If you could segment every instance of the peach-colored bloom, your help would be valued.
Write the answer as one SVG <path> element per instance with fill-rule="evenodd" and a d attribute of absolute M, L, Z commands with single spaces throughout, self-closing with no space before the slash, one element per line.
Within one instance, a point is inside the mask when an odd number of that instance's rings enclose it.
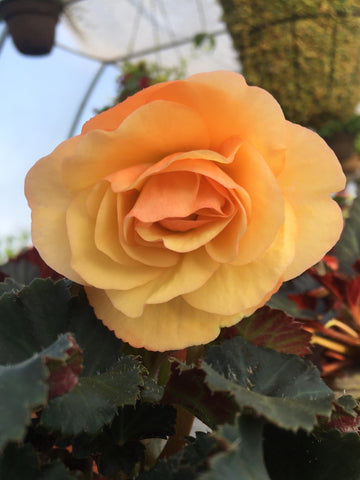
<path fill-rule="evenodd" d="M 186 80 L 162 83 L 146 89 L 87 122 L 80 135 L 64 142 L 31 169 L 26 180 L 26 193 L 32 212 L 32 232 L 34 244 L 46 262 L 54 269 L 84 286 L 90 303 L 101 320 L 121 338 L 134 346 L 163 351 L 209 342 L 217 336 L 221 327 L 232 325 L 264 304 L 285 280 L 295 277 L 320 259 L 336 243 L 342 228 L 342 214 L 330 194 L 344 188 L 345 179 L 336 157 L 321 138 L 310 130 L 286 121 L 279 105 L 270 94 L 260 88 L 248 86 L 241 75 L 229 72 L 212 72 L 193 76 Z"/>

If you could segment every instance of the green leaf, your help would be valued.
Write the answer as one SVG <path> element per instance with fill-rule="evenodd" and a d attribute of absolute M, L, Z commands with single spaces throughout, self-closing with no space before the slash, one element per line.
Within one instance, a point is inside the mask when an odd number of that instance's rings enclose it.
<path fill-rule="evenodd" d="M 167 383 L 163 399 L 163 403 L 176 404 L 180 404 L 191 412 L 204 423 L 212 428 L 219 424 L 232 422 L 238 409 L 237 404 L 232 396 L 230 390 L 216 391 L 212 390 L 206 382 L 206 373 L 202 368 L 185 366 L 174 361 L 171 368 L 171 375 Z"/>
<path fill-rule="evenodd" d="M 14 365 L 0 366 L 0 450 L 8 441 L 20 441 L 24 436 L 26 430 L 26 426 L 30 423 L 32 412 L 34 409 L 43 405 L 47 402 L 49 388 L 47 382 L 49 375 L 49 370 L 46 366 L 50 363 L 56 361 L 65 363 L 68 358 L 67 350 L 73 345 L 68 336 L 63 335 L 49 348 L 25 361 Z"/>
<path fill-rule="evenodd" d="M 176 410 L 172 406 L 166 405 L 154 405 L 145 403 L 139 404 L 135 407 L 130 406 L 126 406 L 122 409 L 120 409 L 110 428 L 111 436 L 117 443 L 124 443 L 133 440 L 139 440 L 151 438 L 167 438 L 175 433 L 174 429 L 176 418 Z"/>
<path fill-rule="evenodd" d="M 43 405 L 47 399 L 48 388 L 46 384 L 47 372 L 42 360 L 39 356 L 16 365 L 8 366 L 0 366 L 0 449 L 9 441 L 19 441 L 24 437 L 25 430 L 31 419 L 32 410 L 36 407 Z"/>
<path fill-rule="evenodd" d="M 17 293 L 4 293 L 0 299 L 0 364 L 17 363 L 29 358 L 33 353 L 42 349 L 54 342 L 61 333 L 70 332 L 74 333 L 76 340 L 83 352 L 84 358 L 84 366 L 83 375 L 89 375 L 105 371 L 116 362 L 120 355 L 123 343 L 96 318 L 92 309 L 89 305 L 83 290 L 79 287 L 77 291 L 71 291 L 69 282 L 65 280 L 54 282 L 49 279 L 37 279 Z"/>
<path fill-rule="evenodd" d="M 148 377 L 144 377 L 144 385 L 141 392 L 141 399 L 143 402 L 150 403 L 156 403 L 160 402 L 163 396 L 164 392 L 164 387 L 156 383 L 152 378 Z"/>
<path fill-rule="evenodd" d="M 350 395 L 344 395 L 342 396 L 336 400 L 336 402 L 344 411 L 350 415 L 354 416 L 358 414 L 354 410 L 359 408 L 358 402 Z"/>
<path fill-rule="evenodd" d="M 20 362 L 30 357 L 33 353 L 46 347 L 55 341 L 60 333 L 68 332 L 66 319 L 68 310 L 68 303 L 70 299 L 70 293 L 63 280 L 54 284 L 51 280 L 35 280 L 29 287 L 25 287 L 18 293 L 4 294 L 0 300 L 0 364 Z"/>
<path fill-rule="evenodd" d="M 263 307 L 256 312 L 251 316 L 242 320 L 236 327 L 237 333 L 254 345 L 265 347 L 272 349 L 279 352 L 303 356 L 310 353 L 309 347 L 312 334 L 302 329 L 302 323 L 296 321 L 285 313 L 279 310 L 271 309 L 268 307 Z"/>
<path fill-rule="evenodd" d="M 74 480 L 74 476 L 70 474 L 70 473 L 63 463 L 59 462 L 58 462 L 51 464 L 44 467 L 41 474 L 37 479 L 38 480 Z"/>
<path fill-rule="evenodd" d="M 82 375 L 87 376 L 93 375 L 106 371 L 114 365 L 122 354 L 123 342 L 114 335 L 95 315 L 92 308 L 88 302 L 85 293 L 82 288 L 76 293 L 78 294 L 71 299 L 67 318 L 68 322 L 66 331 L 71 331 L 74 335 L 84 354 L 83 370 Z"/>
<path fill-rule="evenodd" d="M 335 252 L 340 264 L 341 270 L 351 275 L 354 275 L 354 271 L 351 267 L 360 257 L 360 195 L 354 201 L 350 211 L 350 216 L 346 221 L 344 229 L 339 241 L 335 247 Z"/>
<path fill-rule="evenodd" d="M 38 480 L 39 470 L 39 462 L 35 450 L 30 444 L 18 445 L 14 443 L 10 443 L 5 449 L 2 455 L 0 455 L 0 480 Z"/>
<path fill-rule="evenodd" d="M 360 479 L 360 438 L 358 434 L 353 433 L 341 434 L 335 430 L 318 435 L 308 434 L 304 432 L 292 433 L 269 426 L 265 429 L 264 456 L 271 480 L 337 480 L 341 479 L 356 480 Z"/>
<path fill-rule="evenodd" d="M 6 278 L 4 282 L 0 283 L 0 297 L 5 293 L 14 293 L 22 289 L 24 285 L 19 283 L 13 279 L 9 277 L 10 278 Z"/>
<path fill-rule="evenodd" d="M 198 480 L 231 480 L 235 479 L 240 480 L 270 480 L 264 463 L 262 446 L 263 442 L 263 422 L 248 416 L 243 416 L 238 419 L 237 424 L 233 426 L 229 425 L 225 425 L 221 427 L 214 433 L 214 437 L 225 451 L 217 454 L 212 457 L 209 463 L 209 470 L 200 476 Z"/>
<path fill-rule="evenodd" d="M 293 355 L 282 354 L 274 351 L 251 345 L 239 336 L 225 342 L 218 346 L 209 347 L 203 368 L 206 373 L 206 383 L 213 392 L 225 391 L 232 394 L 240 410 L 250 409 L 257 415 L 263 416 L 273 423 L 287 429 L 296 430 L 300 428 L 310 431 L 315 425 L 317 415 L 329 416 L 331 412 L 333 393 L 320 378 L 319 372 L 312 363 Z"/>
<path fill-rule="evenodd" d="M 138 402 L 136 406 L 127 406 L 120 408 L 112 423 L 94 436 L 82 435 L 75 438 L 73 445 L 73 455 L 81 459 L 90 455 L 97 458 L 98 470 L 105 475 L 114 475 L 120 472 L 129 473 L 138 462 L 143 462 L 145 450 L 141 440 L 150 439 L 153 445 L 155 439 L 165 439 L 168 435 L 173 435 L 176 418 L 176 411 L 172 406 L 147 404 Z"/>
<path fill-rule="evenodd" d="M 202 433 L 198 433 L 196 439 L 187 439 L 190 443 L 176 454 L 165 460 L 158 461 L 154 468 L 149 471 L 141 473 L 137 479 L 138 480 L 193 480 L 198 478 L 199 473 L 203 472 L 206 468 L 206 463 L 210 454 L 216 446 L 216 440 L 207 434 Z"/>
<path fill-rule="evenodd" d="M 43 412 L 42 423 L 48 429 L 61 432 L 65 435 L 77 435 L 83 432 L 93 434 L 99 431 L 106 424 L 110 424 L 117 412 L 117 408 L 126 405 L 134 405 L 140 395 L 140 388 L 143 384 L 142 373 L 142 367 L 132 357 L 122 357 L 114 367 L 102 374 L 80 378 L 79 383 L 71 392 L 51 400 Z"/>
<path fill-rule="evenodd" d="M 145 447 L 139 442 L 130 442 L 123 445 L 110 444 L 102 453 L 97 463 L 98 467 L 100 473 L 106 476 L 114 476 L 121 472 L 122 474 L 129 475 L 133 470 L 135 466 L 138 462 L 143 461 Z"/>

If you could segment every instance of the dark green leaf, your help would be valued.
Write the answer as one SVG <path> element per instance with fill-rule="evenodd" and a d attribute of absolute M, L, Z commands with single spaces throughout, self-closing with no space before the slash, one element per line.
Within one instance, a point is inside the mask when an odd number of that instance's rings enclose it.
<path fill-rule="evenodd" d="M 37 279 L 18 293 L 6 293 L 0 299 L 0 364 L 17 363 L 29 358 L 32 354 L 46 347 L 56 340 L 59 334 L 67 332 L 74 332 L 76 340 L 84 354 L 84 366 L 83 375 L 90 375 L 104 371 L 116 362 L 121 353 L 123 343 L 97 319 L 88 303 L 83 290 L 79 287 L 75 295 L 70 292 L 68 281 L 62 280 L 55 283 L 49 279 Z"/>
<path fill-rule="evenodd" d="M 51 280 L 36 280 L 29 286 L 24 288 L 17 294 L 12 293 L 3 295 L 0 300 L 0 363 L 5 364 L 19 362 L 28 358 L 35 352 L 47 347 L 56 340 L 59 334 L 68 332 L 66 319 L 70 294 L 63 281 L 58 282 L 54 284 Z"/>
<path fill-rule="evenodd" d="M 76 435 L 83 432 L 96 433 L 106 424 L 110 424 L 117 412 L 117 408 L 126 405 L 134 405 L 140 394 L 140 388 L 143 384 L 142 374 L 142 367 L 132 358 L 123 356 L 113 368 L 101 374 L 87 377 L 82 377 L 79 383 L 71 392 L 51 400 L 42 415 L 42 423 L 48 429 L 61 432 L 65 435 Z"/>
<path fill-rule="evenodd" d="M 0 366 L 0 449 L 9 441 L 17 441 L 22 439 L 24 435 L 26 426 L 30 422 L 32 411 L 35 407 L 43 405 L 47 401 L 48 388 L 46 382 L 47 374 L 47 370 L 41 358 L 37 356 L 31 359 L 16 365 L 8 366 Z"/>
<path fill-rule="evenodd" d="M 139 403 L 136 407 L 126 406 L 122 409 L 120 409 L 112 424 L 110 429 L 112 439 L 119 443 L 123 443 L 134 440 L 139 440 L 151 438 L 165 438 L 175 433 L 174 429 L 176 418 L 176 410 L 172 406 L 166 405 L 154 405 L 145 403 L 143 404 Z"/>
<path fill-rule="evenodd" d="M 13 293 L 18 291 L 22 289 L 24 285 L 19 283 L 13 279 L 9 277 L 10 278 L 6 278 L 4 282 L 0 283 L 0 297 L 5 293 Z"/>
<path fill-rule="evenodd" d="M 176 418 L 176 412 L 174 407 L 162 405 L 144 404 L 139 401 L 135 407 L 129 405 L 118 409 L 117 414 L 111 424 L 100 431 L 98 435 L 89 436 L 84 434 L 79 436 L 75 439 L 73 452 L 76 457 L 83 457 L 91 455 L 100 456 L 100 461 L 102 465 L 101 470 L 105 475 L 105 458 L 118 455 L 121 457 L 128 448 L 137 448 L 136 445 L 140 444 L 140 440 L 159 438 L 165 438 L 170 435 L 174 435 L 174 429 Z M 110 461 L 120 469 L 125 469 L 123 465 L 124 459 L 118 462 L 115 460 Z M 120 446 L 124 447 L 121 451 L 116 447 Z M 137 455 L 135 463 L 140 459 Z"/>
<path fill-rule="evenodd" d="M 312 363 L 293 355 L 282 354 L 274 351 L 251 345 L 240 337 L 236 337 L 217 346 L 210 347 L 205 358 L 203 368 L 207 375 L 206 381 L 210 389 L 215 392 L 226 391 L 232 394 L 240 409 L 252 409 L 256 415 L 262 415 L 271 422 L 287 429 L 296 430 L 300 428 L 310 430 L 315 426 L 317 414 L 327 417 L 331 414 L 333 394 L 321 379 L 319 372 Z"/>
<path fill-rule="evenodd" d="M 360 195 L 354 201 L 350 211 L 350 215 L 346 222 L 342 235 L 335 248 L 335 252 L 340 264 L 341 270 L 351 275 L 354 275 L 354 271 L 351 267 L 360 257 Z"/>
<path fill-rule="evenodd" d="M 35 450 L 30 444 L 20 445 L 9 443 L 0 457 L 0 480 L 38 480 L 39 470 L 39 462 Z"/>
<path fill-rule="evenodd" d="M 25 361 L 20 363 L 6 366 L 0 366 L 0 449 L 9 441 L 18 441 L 22 439 L 25 433 L 26 426 L 29 424 L 33 410 L 45 404 L 47 400 L 49 391 L 48 382 L 50 372 L 47 366 L 55 363 L 65 366 L 69 357 L 67 352 L 69 348 L 74 346 L 67 335 L 62 335 L 55 343 L 45 350 Z M 72 386 L 74 385 L 72 378 Z"/>
<path fill-rule="evenodd" d="M 267 467 L 272 480 L 337 480 L 341 479 L 356 480 L 360 479 L 360 439 L 358 434 L 354 433 L 341 434 L 334 430 L 317 436 L 303 432 L 294 433 L 281 430 L 274 427 L 268 426 L 265 430 L 264 455 Z"/>
<path fill-rule="evenodd" d="M 37 479 L 38 480 L 74 480 L 74 476 L 70 474 L 70 473 L 63 463 L 59 462 L 58 462 L 51 464 L 44 467 L 41 474 Z"/>
<path fill-rule="evenodd" d="M 350 395 L 344 395 L 342 396 L 336 400 L 336 403 L 347 413 L 353 416 L 356 416 L 357 414 L 354 409 L 358 410 L 359 408 L 358 402 Z"/>
<path fill-rule="evenodd" d="M 113 444 L 104 449 L 99 458 L 98 465 L 99 472 L 107 476 L 113 476 L 121 472 L 127 475 L 131 473 L 137 463 L 143 460 L 144 456 L 144 446 L 139 442 L 130 442 L 123 445 L 119 445 Z"/>
<path fill-rule="evenodd" d="M 198 433 L 196 439 L 189 439 L 190 444 L 188 445 L 176 454 L 168 459 L 159 461 L 152 470 L 142 473 L 136 480 L 193 480 L 198 478 L 199 473 L 203 472 L 206 468 L 206 464 L 209 456 L 216 446 L 216 442 L 215 439 L 204 433 Z"/>
<path fill-rule="evenodd" d="M 145 377 L 144 380 L 144 384 L 143 388 L 141 392 L 141 398 L 143 402 L 152 403 L 158 403 L 162 399 L 164 392 L 164 387 L 161 387 L 163 386 L 157 384 L 153 379 L 149 377 Z"/>
<path fill-rule="evenodd" d="M 238 407 L 230 391 L 215 391 L 210 389 L 206 382 L 206 375 L 204 370 L 200 368 L 183 366 L 173 362 L 171 370 L 171 375 L 166 387 L 163 399 L 163 403 L 176 404 L 180 404 L 191 412 L 204 423 L 212 428 L 219 424 L 233 421 L 235 415 L 238 410 Z"/>
<path fill-rule="evenodd" d="M 229 425 L 225 425 L 221 427 L 214 433 L 214 437 L 224 451 L 213 456 L 210 461 L 209 470 L 200 476 L 199 480 L 270 480 L 264 464 L 262 442 L 263 444 L 263 422 L 257 419 L 251 417 L 243 416 L 238 419 L 238 423 L 233 426 Z"/>
<path fill-rule="evenodd" d="M 101 321 L 96 317 L 88 302 L 83 289 L 80 289 L 77 295 L 70 301 L 68 317 L 68 327 L 66 331 L 71 331 L 74 335 L 84 354 L 84 368 L 82 375 L 87 376 L 94 375 L 100 372 L 104 372 L 117 362 L 122 353 L 123 342 L 115 336 L 113 332 L 103 325 Z"/>

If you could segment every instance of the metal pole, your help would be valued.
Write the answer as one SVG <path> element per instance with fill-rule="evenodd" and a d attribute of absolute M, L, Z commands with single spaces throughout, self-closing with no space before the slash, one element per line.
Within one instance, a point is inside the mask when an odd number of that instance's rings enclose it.
<path fill-rule="evenodd" d="M 85 108 L 94 89 L 98 81 L 108 65 L 108 63 L 102 63 L 100 67 L 97 71 L 90 84 L 80 104 L 72 124 L 68 134 L 68 138 L 74 136 L 75 131 L 77 127 L 81 116 Z"/>
<path fill-rule="evenodd" d="M 8 31 L 7 26 L 5 26 L 1 33 L 0 38 L 0 52 L 1 52 L 3 47 L 8 34 Z"/>

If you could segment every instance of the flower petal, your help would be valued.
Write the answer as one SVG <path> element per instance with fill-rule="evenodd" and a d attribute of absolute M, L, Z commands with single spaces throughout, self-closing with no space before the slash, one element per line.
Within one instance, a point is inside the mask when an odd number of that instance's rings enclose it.
<path fill-rule="evenodd" d="M 206 283 L 203 287 L 196 291 L 183 295 L 184 299 L 193 307 L 210 312 L 228 315 L 254 310 L 266 302 L 279 287 L 282 281 L 285 270 L 294 259 L 297 224 L 291 208 L 286 203 L 286 214 L 284 223 L 272 245 L 260 259 L 246 265 L 236 266 L 229 264 L 222 265 Z"/>
<path fill-rule="evenodd" d="M 284 168 L 279 175 L 278 179 L 285 196 L 291 201 L 298 201 L 312 195 L 335 193 L 345 188 L 346 179 L 339 162 L 334 153 L 322 138 L 312 131 L 299 125 L 287 121 L 287 145 L 286 162 Z"/>
<path fill-rule="evenodd" d="M 303 202 L 291 203 L 298 225 L 298 233 L 295 248 L 295 254 L 293 262 L 287 268 L 284 276 L 284 280 L 288 280 L 297 276 L 316 263 L 333 247 L 340 236 L 343 226 L 343 218 L 341 210 L 338 204 L 329 197 L 327 198 L 319 195 L 318 197 L 311 197 L 311 201 L 304 196 Z"/>
<path fill-rule="evenodd" d="M 145 265 L 160 267 L 168 267 L 176 264 L 179 260 L 179 253 L 165 249 L 161 241 L 151 243 L 139 241 L 137 234 L 133 226 L 134 221 L 133 218 L 125 218 L 135 202 L 138 194 L 136 191 L 128 191 L 117 195 L 117 204 L 118 224 L 119 240 L 122 247 L 129 257 Z"/>
<path fill-rule="evenodd" d="M 158 305 L 147 305 L 142 316 L 138 318 L 130 318 L 115 309 L 104 291 L 90 287 L 86 287 L 86 292 L 90 303 L 93 307 L 96 314 L 110 330 L 113 330 L 116 336 L 129 343 L 136 348 L 143 348 L 154 351 L 179 350 L 191 345 L 205 344 L 216 338 L 220 331 L 219 322 L 235 324 L 237 316 L 228 317 L 217 314 L 213 315 L 193 308 L 180 298 Z"/>
<path fill-rule="evenodd" d="M 241 205 L 240 206 L 237 212 L 225 228 L 214 238 L 207 243 L 205 247 L 211 258 L 220 263 L 228 263 L 234 261 L 238 257 L 240 240 L 246 231 L 247 225 L 247 217 L 245 211 Z"/>
<path fill-rule="evenodd" d="M 206 282 L 217 269 L 219 265 L 210 258 L 204 249 L 200 249 L 183 256 L 176 267 L 169 269 L 155 280 L 143 285 L 127 291 L 113 290 L 107 290 L 106 293 L 116 309 L 119 310 L 129 317 L 137 317 L 142 314 L 146 304 L 157 304 L 169 301 L 178 296 L 198 288 Z"/>
<path fill-rule="evenodd" d="M 312 131 L 298 125 L 287 122 L 288 146 L 286 164 L 278 179 L 284 194 L 291 204 L 298 222 L 298 235 L 296 246 L 295 259 L 286 272 L 285 279 L 287 280 L 295 277 L 320 260 L 333 246 L 339 238 L 343 227 L 343 219 L 341 211 L 336 202 L 330 198 L 330 194 L 342 190 L 345 186 L 346 180 L 336 156 L 321 138 Z"/>
<path fill-rule="evenodd" d="M 205 124 L 197 112 L 186 106 L 172 102 L 159 100 L 140 107 L 122 122 L 118 129 L 111 132 L 99 130 L 93 130 L 82 136 L 74 155 L 64 159 L 62 171 L 65 185 L 71 190 L 75 192 L 92 185 L 96 182 L 115 172 L 138 164 L 153 163 L 172 153 L 208 147 L 209 139 Z"/>
<path fill-rule="evenodd" d="M 120 244 L 118 232 L 117 211 L 117 194 L 114 194 L 108 182 L 103 182 L 107 185 L 107 189 L 101 199 L 101 201 L 97 207 L 96 212 L 94 230 L 94 239 L 96 248 L 101 252 L 102 252 L 115 262 L 119 263 L 122 265 L 137 265 L 138 263 L 127 255 Z M 91 198 L 92 189 L 88 196 L 87 205 L 89 197 Z"/>
<path fill-rule="evenodd" d="M 32 236 L 33 242 L 45 262 L 58 272 L 76 282 L 84 283 L 83 279 L 70 266 L 71 253 L 66 231 L 66 210 L 71 201 L 71 196 L 61 182 L 61 165 L 64 157 L 72 154 L 78 143 L 79 137 L 74 137 L 59 145 L 51 154 L 39 160 L 27 174 L 25 182 L 25 194 L 32 212 Z"/>
<path fill-rule="evenodd" d="M 109 131 L 116 130 L 123 121 L 135 110 L 149 102 L 155 91 L 163 89 L 164 83 L 159 83 L 140 91 L 135 95 L 130 96 L 122 102 L 107 110 L 96 115 L 86 122 L 83 127 L 81 133 L 85 134 L 92 130 L 97 130 L 97 129 Z"/>
<path fill-rule="evenodd" d="M 211 139 L 211 149 L 218 152 L 222 143 L 230 136 L 239 135 L 245 140 L 251 143 L 261 154 L 275 174 L 281 171 L 285 160 L 286 139 L 285 134 L 285 120 L 281 108 L 273 96 L 264 90 L 257 87 L 249 87 L 242 76 L 234 72 L 218 71 L 220 72 L 203 73 L 192 76 L 182 82 L 170 82 L 164 85 L 162 89 L 150 93 L 150 99 L 161 99 L 178 102 L 193 108 L 200 114 L 207 126 Z"/>
<path fill-rule="evenodd" d="M 251 205 L 251 214 L 248 218 L 248 224 L 246 232 L 239 242 L 238 256 L 233 263 L 235 265 L 241 265 L 249 263 L 262 256 L 274 240 L 284 220 L 284 202 L 282 193 L 277 180 L 273 173 L 261 155 L 247 142 L 243 142 L 240 147 L 232 163 L 223 166 L 225 172 L 245 189 L 250 197 Z"/>
<path fill-rule="evenodd" d="M 141 264 L 131 265 L 122 265 L 114 261 L 96 248 L 94 236 L 95 226 L 95 220 L 89 217 L 87 213 L 86 203 L 89 191 L 84 190 L 76 196 L 69 206 L 66 217 L 67 223 L 67 232 L 69 239 L 72 257 L 71 260 L 71 267 L 87 282 L 97 288 L 110 288 L 129 289 L 142 284 L 146 283 L 161 274 L 162 269 Z"/>

